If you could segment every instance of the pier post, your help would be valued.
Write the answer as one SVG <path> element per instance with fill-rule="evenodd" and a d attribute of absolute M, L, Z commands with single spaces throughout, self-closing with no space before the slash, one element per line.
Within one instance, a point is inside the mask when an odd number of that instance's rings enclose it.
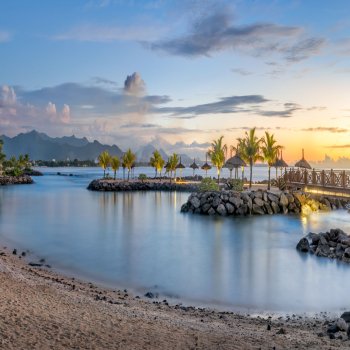
<path fill-rule="evenodd" d="M 334 186 L 334 182 L 335 184 L 334 179 L 334 174 L 333 169 L 331 169 L 330 174 L 330 185 L 333 186 Z"/>
<path fill-rule="evenodd" d="M 314 168 L 312 171 L 312 184 L 315 185 L 316 183 L 316 172 Z"/>
<path fill-rule="evenodd" d="M 323 169 L 321 172 L 321 184 L 324 188 L 325 184 L 325 172 Z"/>
<path fill-rule="evenodd" d="M 346 174 L 345 170 L 343 170 L 341 175 L 342 179 L 341 178 L 342 183 L 342 187 L 345 188 L 346 188 Z"/>

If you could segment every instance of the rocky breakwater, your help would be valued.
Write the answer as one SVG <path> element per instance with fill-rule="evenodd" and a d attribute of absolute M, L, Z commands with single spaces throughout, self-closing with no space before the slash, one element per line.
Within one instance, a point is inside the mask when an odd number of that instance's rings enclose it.
<path fill-rule="evenodd" d="M 87 189 L 94 191 L 109 191 L 113 192 L 132 191 L 173 191 L 192 192 L 198 190 L 198 185 L 189 183 L 181 183 L 171 182 L 173 183 L 162 181 L 163 182 L 153 181 L 129 181 L 110 180 L 98 179 L 99 180 L 94 180 L 88 185 Z"/>
<path fill-rule="evenodd" d="M 23 184 L 31 184 L 34 182 L 32 178 L 31 177 L 27 175 L 17 176 L 8 176 L 2 175 L 4 176 L 0 176 L 0 185 L 4 185 Z"/>
<path fill-rule="evenodd" d="M 298 214 L 305 211 L 305 209 L 314 211 L 319 210 L 329 210 L 341 208 L 345 205 L 345 202 L 338 199 L 334 200 L 326 197 L 315 198 L 299 192 L 293 193 L 286 191 L 271 192 L 266 190 L 246 191 L 240 192 L 223 190 L 225 191 L 219 191 L 197 192 L 191 194 L 187 201 L 181 208 L 181 212 L 187 212 L 208 215 L 218 215 L 222 216 L 233 215 L 239 216 L 255 214 L 254 215 L 276 214 L 281 213 L 286 214 L 291 213 Z"/>
<path fill-rule="evenodd" d="M 340 229 L 332 229 L 328 232 L 322 232 L 317 234 L 311 232 L 306 236 L 299 241 L 296 247 L 300 252 L 313 254 L 317 256 L 323 257 L 327 257 L 333 259 L 337 259 L 350 264 L 350 236 Z"/>

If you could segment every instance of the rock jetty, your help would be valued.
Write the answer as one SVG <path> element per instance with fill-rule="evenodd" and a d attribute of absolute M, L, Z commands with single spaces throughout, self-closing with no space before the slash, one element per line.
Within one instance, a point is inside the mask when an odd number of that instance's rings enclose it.
<path fill-rule="evenodd" d="M 306 211 L 329 210 L 343 208 L 346 202 L 339 199 L 333 199 L 326 197 L 321 197 L 317 198 L 301 193 L 291 193 L 287 191 L 282 191 L 274 192 L 265 190 L 247 191 L 240 192 L 223 190 L 225 191 L 219 191 L 197 192 L 191 194 L 186 203 L 182 205 L 181 212 L 187 213 L 188 212 L 197 214 L 226 216 L 229 215 L 241 216 L 254 214 L 255 215 L 276 214 L 281 213 L 285 214 L 290 213 L 298 214 Z"/>
<path fill-rule="evenodd" d="M 306 236 L 299 241 L 296 247 L 297 250 L 304 253 L 310 253 L 322 257 L 327 257 L 333 259 L 337 259 L 345 262 L 350 264 L 350 236 L 340 229 L 332 229 L 328 232 L 322 232 L 317 234 L 311 232 Z"/>
<path fill-rule="evenodd" d="M 192 192 L 198 190 L 198 185 L 189 183 L 179 183 L 171 182 L 173 183 L 162 181 L 161 182 L 155 181 L 129 181 L 98 179 L 91 181 L 87 188 L 88 190 L 97 191 L 109 191 L 113 192 L 132 191 L 171 191 Z"/>
<path fill-rule="evenodd" d="M 0 176 L 0 185 L 4 185 L 21 184 L 31 184 L 34 182 L 31 177 L 27 175 L 17 176 L 10 176 L 2 175 L 4 176 Z"/>

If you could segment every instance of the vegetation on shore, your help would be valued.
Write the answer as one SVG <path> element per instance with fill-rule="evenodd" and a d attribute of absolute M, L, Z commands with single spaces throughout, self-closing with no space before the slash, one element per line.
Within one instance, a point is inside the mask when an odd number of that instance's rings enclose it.
<path fill-rule="evenodd" d="M 2 173 L 7 176 L 11 176 L 18 177 L 26 173 L 31 171 L 31 163 L 28 154 L 22 155 L 21 155 L 17 158 L 13 156 L 9 159 L 6 159 L 6 155 L 3 152 L 3 142 L 0 138 L 0 174 Z"/>

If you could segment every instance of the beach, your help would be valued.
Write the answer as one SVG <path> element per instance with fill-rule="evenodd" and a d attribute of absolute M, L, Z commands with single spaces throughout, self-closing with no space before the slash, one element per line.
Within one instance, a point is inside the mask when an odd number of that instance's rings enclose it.
<path fill-rule="evenodd" d="M 289 349 L 293 348 L 306 349 L 340 349 L 349 347 L 346 332 L 341 333 L 344 339 L 329 339 L 326 333 L 327 316 L 320 314 L 314 317 L 301 317 L 290 315 L 280 319 L 276 316 L 268 317 L 252 317 L 247 315 L 169 304 L 161 299 L 148 299 L 143 296 L 139 298 L 126 290 L 111 290 L 59 274 L 48 268 L 28 266 L 28 259 L 13 254 L 11 249 L 1 249 L 0 266 L 0 348 L 5 349 L 274 349 Z M 267 330 L 270 322 L 271 329 Z"/>

